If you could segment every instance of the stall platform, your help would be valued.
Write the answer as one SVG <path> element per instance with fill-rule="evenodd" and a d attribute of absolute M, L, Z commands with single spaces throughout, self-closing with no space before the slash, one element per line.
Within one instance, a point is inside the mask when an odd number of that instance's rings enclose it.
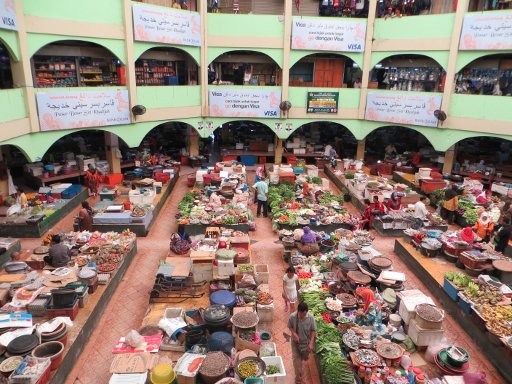
<path fill-rule="evenodd" d="M 394 229 L 396 228 L 385 229 L 383 224 L 385 224 L 380 220 L 373 220 L 373 227 L 379 234 L 379 235 L 387 237 L 404 237 L 405 235 L 403 231 L 403 229 Z M 440 230 L 440 231 L 444 232 L 448 230 L 448 225 L 429 225 L 428 228 Z"/>
<path fill-rule="evenodd" d="M 407 173 L 394 171 L 396 172 L 393 172 L 393 180 L 399 183 L 407 185 L 409 187 L 419 194 L 423 194 L 423 193 L 420 186 L 415 180 L 415 176 L 416 175 Z"/>
<path fill-rule="evenodd" d="M 43 235 L 51 228 L 60 221 L 68 214 L 85 200 L 88 198 L 88 192 L 86 188 L 82 188 L 80 192 L 71 199 L 67 200 L 65 204 L 63 205 L 51 215 L 38 223 L 30 224 L 23 222 L 17 222 L 12 218 L 7 217 L 5 218 L 0 218 L 0 236 L 5 237 L 28 238 L 37 238 Z"/>
<path fill-rule="evenodd" d="M 126 255 L 115 272 L 113 272 L 109 281 L 106 285 L 99 285 L 97 289 L 93 294 L 89 295 L 89 300 L 84 309 L 79 310 L 77 316 L 73 321 L 73 327 L 69 328 L 68 335 L 68 339 L 61 366 L 57 370 L 52 372 L 50 384 L 60 384 L 65 382 L 67 377 L 72 370 L 89 338 L 100 321 L 104 311 L 122 279 L 126 271 L 137 253 L 137 244 L 135 240 L 133 247 Z M 35 317 L 36 320 L 43 319 Z"/>
<path fill-rule="evenodd" d="M 352 230 L 353 226 L 347 223 L 334 223 L 336 224 L 318 225 L 314 225 L 308 224 L 295 226 L 283 224 L 278 224 L 279 230 L 283 230 L 283 229 L 292 231 L 296 229 L 301 229 L 308 226 L 317 233 L 322 231 L 328 234 L 333 232 L 338 229 L 345 229 Z"/>
<path fill-rule="evenodd" d="M 459 305 L 449 297 L 443 288 L 444 278 L 444 273 L 448 271 L 456 272 L 461 270 L 457 268 L 454 264 L 448 262 L 443 258 L 429 258 L 421 255 L 413 246 L 398 238 L 395 242 L 394 251 L 413 273 L 425 284 L 431 295 L 436 297 L 440 302 L 442 306 L 476 343 L 480 349 L 480 352 L 488 358 L 498 372 L 504 377 L 506 382 L 512 383 L 512 365 L 508 359 L 508 355 L 504 345 L 494 345 L 491 339 L 493 336 L 483 328 L 475 321 L 474 314 L 466 314 Z"/>
<path fill-rule="evenodd" d="M 220 225 L 212 224 L 205 225 L 201 224 L 186 224 L 185 227 L 185 232 L 190 236 L 195 236 L 204 234 L 207 228 L 212 227 L 221 227 L 231 229 L 235 231 L 240 231 L 245 233 L 249 232 L 249 228 L 248 224 L 240 224 L 230 225 L 218 224 Z"/>
<path fill-rule="evenodd" d="M 333 168 L 329 166 L 324 166 L 324 172 L 327 176 L 335 185 L 342 193 L 350 195 L 352 204 L 361 214 L 364 210 L 364 204 L 363 200 L 356 195 L 356 191 L 350 186 L 345 183 L 345 179 L 337 176 L 334 172 Z"/>
<path fill-rule="evenodd" d="M 179 178 L 179 174 L 176 174 L 170 181 L 169 183 L 164 185 L 162 189 L 162 193 L 156 196 L 157 202 L 153 210 L 142 217 L 138 218 L 137 223 L 130 222 L 131 217 L 127 212 L 127 216 L 117 215 L 118 223 L 108 223 L 109 219 L 108 214 L 99 214 L 105 216 L 103 217 L 94 218 L 96 222 L 93 225 L 93 229 L 102 232 L 107 232 L 112 231 L 117 232 L 121 232 L 128 229 L 139 237 L 143 237 L 147 236 L 154 222 L 175 186 L 177 181 Z"/>

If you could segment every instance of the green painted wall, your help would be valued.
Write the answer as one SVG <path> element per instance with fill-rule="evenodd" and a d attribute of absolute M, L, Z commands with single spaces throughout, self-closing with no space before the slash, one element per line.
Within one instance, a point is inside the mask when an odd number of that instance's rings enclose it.
<path fill-rule="evenodd" d="M 340 109 L 358 109 L 360 97 L 360 89 L 338 88 L 326 88 L 304 87 L 289 87 L 289 101 L 291 102 L 293 107 L 300 108 L 306 108 L 307 104 L 307 93 L 312 91 L 315 92 L 328 92 L 339 91 L 339 100 L 338 105 Z M 334 116 L 327 114 L 326 118 L 334 117 Z"/>
<path fill-rule="evenodd" d="M 4 29 L 0 29 L 0 43 L 3 43 L 9 51 L 11 55 L 11 59 L 15 61 L 19 61 L 20 54 L 19 49 L 17 38 L 17 32 L 9 30 Z"/>
<path fill-rule="evenodd" d="M 200 63 L 200 47 L 184 46 L 175 45 L 154 43 L 138 42 L 134 41 L 134 56 L 137 60 L 143 53 L 152 48 L 159 47 L 172 48 L 176 48 L 186 52 L 195 60 L 197 65 L 201 64 Z"/>
<path fill-rule="evenodd" d="M 459 51 L 457 58 L 456 71 L 458 72 L 473 61 L 479 58 L 491 55 L 502 54 L 506 54 L 511 55 L 512 51 L 505 51 L 507 50 L 501 51 Z"/>
<path fill-rule="evenodd" d="M 28 46 L 28 53 L 31 58 L 39 49 L 55 41 L 70 40 L 86 41 L 101 45 L 111 51 L 121 62 L 126 63 L 126 53 L 124 40 L 102 39 L 92 38 L 88 38 L 73 36 L 45 35 L 47 34 L 34 34 L 30 33 L 27 34 Z"/>
<path fill-rule="evenodd" d="M 374 29 L 374 36 L 375 40 L 391 40 L 431 38 L 450 38 L 452 33 L 455 13 L 431 15 L 425 15 L 410 17 L 404 17 L 388 19 L 380 18 L 375 20 Z"/>
<path fill-rule="evenodd" d="M 209 47 L 208 50 L 208 64 L 212 63 L 216 58 L 225 53 L 242 50 L 246 51 L 250 51 L 259 52 L 267 55 L 273 59 L 279 66 L 281 69 L 283 64 L 283 50 L 279 49 L 265 48 L 246 48 L 242 47 L 238 48 L 214 47 Z"/>
<path fill-rule="evenodd" d="M 512 121 L 512 99 L 511 97 L 483 95 L 475 95 L 455 94 L 451 96 L 450 108 L 448 115 L 469 118 L 504 121 Z M 512 136 L 512 124 L 511 126 L 510 132 Z M 481 127 L 484 132 L 486 127 Z"/>
<path fill-rule="evenodd" d="M 25 15 L 70 20 L 75 20 L 83 22 L 114 24 L 123 25 L 123 1 L 117 0 L 87 0 L 83 1 L 71 0 L 23 0 L 23 6 Z"/>
<path fill-rule="evenodd" d="M 139 86 L 137 89 L 137 103 L 143 105 L 147 108 L 167 108 L 174 107 L 197 106 L 201 105 L 201 86 Z"/>
<path fill-rule="evenodd" d="M 284 33 L 284 22 L 279 20 L 280 16 L 274 15 L 257 15 L 239 14 L 235 15 L 227 14 L 217 14 L 209 13 L 207 18 L 209 35 L 218 35 L 244 37 L 282 37 Z"/>
<path fill-rule="evenodd" d="M 0 123 L 19 119 L 27 117 L 27 113 L 25 104 L 24 100 L 25 94 L 24 89 L 21 88 L 0 90 L 0 105 L 2 108 L 2 113 L 0 113 Z"/>

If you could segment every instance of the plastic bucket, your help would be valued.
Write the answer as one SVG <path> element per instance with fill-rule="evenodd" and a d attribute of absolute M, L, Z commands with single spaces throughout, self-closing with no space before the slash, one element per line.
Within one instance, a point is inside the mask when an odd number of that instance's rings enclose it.
<path fill-rule="evenodd" d="M 64 344 L 60 342 L 56 341 L 52 341 L 43 343 L 36 347 L 32 352 L 32 357 L 43 358 L 50 358 L 51 362 L 51 370 L 55 370 L 61 365 L 63 357 L 64 348 Z"/>

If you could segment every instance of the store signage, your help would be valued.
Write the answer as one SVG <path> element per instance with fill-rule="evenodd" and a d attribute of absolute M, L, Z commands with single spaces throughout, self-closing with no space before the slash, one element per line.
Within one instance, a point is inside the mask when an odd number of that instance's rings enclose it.
<path fill-rule="evenodd" d="M 460 42 L 460 50 L 512 50 L 512 11 L 505 12 L 491 12 L 468 14 L 465 15 Z"/>
<path fill-rule="evenodd" d="M 133 10 L 134 40 L 182 45 L 197 46 L 201 46 L 201 19 L 198 13 L 161 7 L 139 4 L 132 4 Z"/>
<path fill-rule="evenodd" d="M 279 105 L 281 100 L 281 90 L 273 90 L 242 88 L 237 89 L 233 88 L 209 89 L 209 110 L 210 116 L 221 117 L 243 117 L 266 118 L 280 118 L 280 113 Z"/>
<path fill-rule="evenodd" d="M 436 127 L 438 120 L 434 115 L 434 111 L 440 109 L 442 99 L 442 95 L 422 95 L 405 92 L 396 93 L 380 92 L 369 92 L 367 98 L 366 111 L 365 116 L 365 120 L 381 121 L 411 125 Z"/>
<path fill-rule="evenodd" d="M 338 112 L 338 108 L 339 92 L 307 92 L 307 113 L 331 113 L 335 114 Z"/>
<path fill-rule="evenodd" d="M 343 52 L 363 52 L 365 47 L 366 21 L 349 21 L 342 19 L 329 19 L 325 18 L 319 19 L 314 19 L 294 17 L 292 27 L 292 49 L 307 50 L 315 50 Z"/>
<path fill-rule="evenodd" d="M 15 0 L 0 0 L 0 29 L 18 30 L 17 26 L 15 6 Z"/>
<path fill-rule="evenodd" d="M 128 90 L 106 90 L 104 91 L 83 91 L 61 92 L 41 92 L 37 93 L 37 103 L 40 126 L 40 130 L 44 131 L 90 127 L 130 124 L 130 112 Z"/>

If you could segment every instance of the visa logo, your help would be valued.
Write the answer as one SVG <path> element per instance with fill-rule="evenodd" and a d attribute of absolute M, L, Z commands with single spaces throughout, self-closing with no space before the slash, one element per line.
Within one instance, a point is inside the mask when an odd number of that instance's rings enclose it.
<path fill-rule="evenodd" d="M 2 17 L 2 21 L 4 25 L 7 25 L 13 27 L 15 26 L 15 22 L 14 19 L 12 19 L 8 17 Z"/>
<path fill-rule="evenodd" d="M 267 116 L 277 116 L 277 112 L 275 111 L 264 111 L 264 115 Z"/>
<path fill-rule="evenodd" d="M 351 50 L 361 50 L 362 48 L 361 49 L 361 44 L 357 44 L 351 43 L 353 44 L 348 44 L 348 49 Z"/>

